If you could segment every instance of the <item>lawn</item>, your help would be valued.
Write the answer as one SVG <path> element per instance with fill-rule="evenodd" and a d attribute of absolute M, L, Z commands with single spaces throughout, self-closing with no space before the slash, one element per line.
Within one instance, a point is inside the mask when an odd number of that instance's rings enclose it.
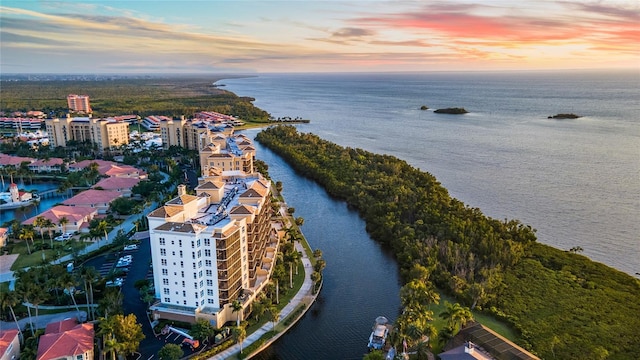
<path fill-rule="evenodd" d="M 11 245 L 12 247 L 11 254 L 21 254 L 14 263 L 11 268 L 13 271 L 27 267 L 30 267 L 42 264 L 44 262 L 49 263 L 54 260 L 73 253 L 74 250 L 78 251 L 84 248 L 88 244 L 84 243 L 81 243 L 75 240 L 73 240 L 62 243 L 54 241 L 54 249 L 38 250 L 34 250 L 34 245 L 30 245 L 32 251 L 29 255 L 25 241 L 18 241 Z M 41 245 L 42 240 L 36 240 L 36 245 Z M 49 244 L 49 240 L 45 239 L 45 243 Z"/>
<path fill-rule="evenodd" d="M 518 336 L 515 331 L 508 326 L 491 315 L 475 310 L 472 311 L 475 320 L 488 327 L 499 334 L 512 341 L 515 342 Z M 446 310 L 445 302 L 453 303 L 457 302 L 454 298 L 442 293 L 440 289 L 440 302 L 436 305 L 431 305 L 431 309 L 434 314 L 434 319 L 433 324 L 438 330 L 443 329 L 446 325 L 446 320 L 441 318 L 439 314 Z M 440 347 L 437 343 L 437 339 L 432 344 L 436 353 L 440 351 Z"/>

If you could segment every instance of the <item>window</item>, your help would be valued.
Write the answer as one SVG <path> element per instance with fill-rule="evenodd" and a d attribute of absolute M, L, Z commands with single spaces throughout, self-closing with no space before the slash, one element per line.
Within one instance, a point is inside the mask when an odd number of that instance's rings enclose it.
<path fill-rule="evenodd" d="M 209 246 L 211 245 L 210 243 L 210 239 L 206 238 L 205 237 L 204 242 L 205 246 Z"/>
<path fill-rule="evenodd" d="M 201 278 L 203 274 L 201 270 L 200 270 L 198 274 L 199 277 Z"/>
<path fill-rule="evenodd" d="M 163 285 L 169 285 L 169 280 L 165 278 L 163 280 Z"/>
<path fill-rule="evenodd" d="M 209 249 L 205 249 L 205 251 L 204 252 L 206 257 L 210 257 L 211 255 L 211 250 Z"/>
<path fill-rule="evenodd" d="M 211 289 L 207 289 L 207 295 L 209 296 L 213 296 L 214 294 L 213 295 L 213 290 Z"/>
<path fill-rule="evenodd" d="M 182 286 L 183 288 L 187 285 L 185 285 L 185 281 L 182 281 Z"/>
<path fill-rule="evenodd" d="M 197 279 L 197 275 L 194 271 L 193 276 L 194 277 L 192 278 Z"/>
<path fill-rule="evenodd" d="M 201 256 L 201 250 L 198 250 L 197 253 L 197 257 L 200 258 L 201 258 L 202 254 Z"/>
<path fill-rule="evenodd" d="M 209 299 L 207 300 L 208 304 L 214 304 L 214 300 L 213 299 Z"/>
<path fill-rule="evenodd" d="M 81 354 L 76 356 L 76 360 L 83 360 L 84 354 Z"/>
<path fill-rule="evenodd" d="M 206 276 L 211 277 L 212 275 L 212 270 L 206 270 Z"/>
<path fill-rule="evenodd" d="M 162 269 L 162 275 L 166 275 L 164 276 L 168 275 L 168 270 L 166 269 Z"/>
<path fill-rule="evenodd" d="M 195 246 L 195 242 L 193 241 L 191 241 L 191 247 L 194 248 Z"/>
<path fill-rule="evenodd" d="M 183 291 L 183 297 L 186 297 L 186 291 Z"/>
<path fill-rule="evenodd" d="M 184 278 L 184 271 L 181 271 L 181 277 Z"/>
<path fill-rule="evenodd" d="M 196 256 L 195 252 L 191 252 L 192 254 L 192 259 L 195 259 L 196 258 L 195 254 Z"/>
<path fill-rule="evenodd" d="M 201 287 L 203 287 L 204 283 L 203 280 L 200 280 L 199 285 Z"/>
<path fill-rule="evenodd" d="M 171 245 L 174 245 L 175 243 L 173 239 L 171 242 Z"/>
<path fill-rule="evenodd" d="M 202 266 L 202 261 L 199 261 L 198 264 L 198 268 L 201 268 Z"/>
<path fill-rule="evenodd" d="M 210 260 L 205 260 L 205 266 L 210 267 L 212 266 L 212 261 Z"/>
<path fill-rule="evenodd" d="M 181 250 L 180 249 L 179 254 L 180 258 L 184 257 L 183 256 L 183 251 Z"/>
<path fill-rule="evenodd" d="M 196 263 L 193 263 L 192 265 L 193 269 L 196 269 Z"/>
<path fill-rule="evenodd" d="M 201 245 L 201 241 L 199 238 L 197 241 L 197 246 L 200 247 Z"/>
<path fill-rule="evenodd" d="M 161 265 L 163 266 L 167 266 L 167 260 L 165 259 L 161 259 Z"/>
<path fill-rule="evenodd" d="M 185 299 L 183 302 L 183 305 L 187 306 L 185 305 L 187 305 L 187 301 Z"/>
<path fill-rule="evenodd" d="M 171 302 L 170 301 L 170 298 L 164 298 L 164 302 L 167 303 Z"/>
<path fill-rule="evenodd" d="M 182 240 L 178 240 L 179 242 L 179 246 L 182 247 Z"/>
<path fill-rule="evenodd" d="M 163 288 L 163 292 L 165 295 L 169 295 L 170 293 L 170 292 L 169 288 Z"/>
<path fill-rule="evenodd" d="M 203 297 L 204 297 L 204 290 L 201 290 L 200 292 L 200 296 Z"/>
<path fill-rule="evenodd" d="M 184 268 L 184 262 L 182 261 L 180 261 L 180 264 L 181 268 Z"/>
<path fill-rule="evenodd" d="M 166 250 L 163 248 L 161 248 L 160 251 L 161 256 L 166 256 Z"/>
<path fill-rule="evenodd" d="M 213 286 L 213 281 L 211 279 L 207 279 L 206 282 L 207 282 L 207 286 Z"/>
<path fill-rule="evenodd" d="M 161 245 L 165 245 L 165 240 L 164 238 L 160 238 L 159 240 L 159 244 Z"/>

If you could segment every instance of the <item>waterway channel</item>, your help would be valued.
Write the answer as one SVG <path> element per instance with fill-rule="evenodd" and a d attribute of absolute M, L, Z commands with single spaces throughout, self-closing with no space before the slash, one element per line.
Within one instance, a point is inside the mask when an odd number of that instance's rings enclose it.
<path fill-rule="evenodd" d="M 355 211 L 349 209 L 344 202 L 332 198 L 316 183 L 300 176 L 282 159 L 256 142 L 257 157 L 267 163 L 272 180 L 283 182 L 283 194 L 289 207 L 295 207 L 295 216 L 304 218 L 302 231 L 313 249 L 320 248 L 327 263 L 324 273 L 324 286 L 316 302 L 299 323 L 273 345 L 254 358 L 261 360 L 286 359 L 360 359 L 367 351 L 367 342 L 376 316 L 384 315 L 392 321 L 396 319 L 400 308 L 399 295 L 400 281 L 397 264 L 392 255 L 369 237 L 365 230 L 365 224 Z M 252 138 L 258 133 L 255 129 L 246 132 Z"/>
<path fill-rule="evenodd" d="M 0 225 L 12 220 L 15 219 L 22 221 L 26 220 L 38 214 L 47 210 L 57 204 L 63 202 L 66 198 L 61 195 L 57 195 L 55 196 L 46 198 L 41 200 L 37 206 L 34 205 L 21 209 L 0 210 Z M 28 191 L 35 190 L 41 192 L 58 188 L 58 183 L 49 181 L 41 182 L 34 180 L 32 184 L 27 178 L 23 181 L 16 181 L 19 190 L 24 190 Z M 9 183 L 10 182 L 5 179 L 4 187 L 0 183 L 1 191 L 8 191 Z"/>

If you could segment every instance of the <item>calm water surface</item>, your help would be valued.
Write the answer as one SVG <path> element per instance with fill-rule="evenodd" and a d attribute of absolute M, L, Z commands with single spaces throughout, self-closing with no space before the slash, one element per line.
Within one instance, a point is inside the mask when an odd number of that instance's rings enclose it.
<path fill-rule="evenodd" d="M 343 202 L 332 199 L 315 183 L 299 176 L 279 157 L 257 143 L 257 157 L 268 163 L 270 176 L 275 180 L 283 182 L 283 194 L 289 207 L 295 207 L 295 215 L 305 218 L 302 230 L 313 249 L 320 248 L 327 263 L 324 273 L 324 286 L 316 303 L 312 306 L 307 315 L 275 344 L 259 355 L 256 359 L 361 359 L 367 350 L 366 346 L 373 322 L 378 315 L 385 315 L 392 321 L 396 318 L 400 305 L 398 296 L 400 285 L 397 264 L 391 255 L 385 251 L 367 235 L 364 223 L 354 211 L 349 210 Z M 251 137 L 257 132 L 249 131 Z"/>
<path fill-rule="evenodd" d="M 29 206 L 24 209 L 0 210 L 0 225 L 11 220 L 16 219 L 22 221 L 26 220 L 54 206 L 55 204 L 60 203 L 66 199 L 61 196 L 57 196 L 41 200 L 38 206 Z M 58 188 L 58 186 L 55 182 L 34 182 L 32 183 L 27 180 L 25 182 L 19 181 L 17 183 L 19 190 L 25 190 L 29 191 L 32 190 L 44 191 Z M 8 191 L 9 182 L 5 180 L 5 187 L 0 190 L 4 192 Z"/>
<path fill-rule="evenodd" d="M 557 72 L 553 73 L 525 73 L 343 74 L 293 74 L 263 75 L 251 78 L 222 80 L 229 90 L 239 95 L 256 97 L 255 104 L 277 117 L 287 116 L 311 119 L 311 124 L 299 126 L 300 131 L 313 133 L 344 146 L 358 147 L 377 153 L 391 154 L 435 175 L 453 196 L 495 218 L 514 218 L 536 227 L 539 241 L 564 250 L 579 245 L 589 257 L 631 274 L 640 270 L 640 73 Z M 464 107 L 471 112 L 461 116 L 437 114 L 419 109 L 422 104 L 431 108 Z M 575 120 L 553 120 L 546 117 L 558 113 L 574 113 L 585 116 Z"/>

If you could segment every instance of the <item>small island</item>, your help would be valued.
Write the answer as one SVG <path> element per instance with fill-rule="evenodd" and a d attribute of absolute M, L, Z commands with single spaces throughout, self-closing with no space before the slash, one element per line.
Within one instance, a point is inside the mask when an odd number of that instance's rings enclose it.
<path fill-rule="evenodd" d="M 435 113 L 452 114 L 465 114 L 469 112 L 465 109 L 463 108 L 459 108 L 455 107 L 457 108 L 448 108 L 438 109 L 434 111 Z"/>
<path fill-rule="evenodd" d="M 428 106 L 424 105 L 423 104 L 420 108 L 420 110 L 428 110 L 429 108 Z"/>
<path fill-rule="evenodd" d="M 576 119 L 581 117 L 581 116 L 571 113 L 561 113 L 553 116 L 548 116 L 548 119 Z"/>

